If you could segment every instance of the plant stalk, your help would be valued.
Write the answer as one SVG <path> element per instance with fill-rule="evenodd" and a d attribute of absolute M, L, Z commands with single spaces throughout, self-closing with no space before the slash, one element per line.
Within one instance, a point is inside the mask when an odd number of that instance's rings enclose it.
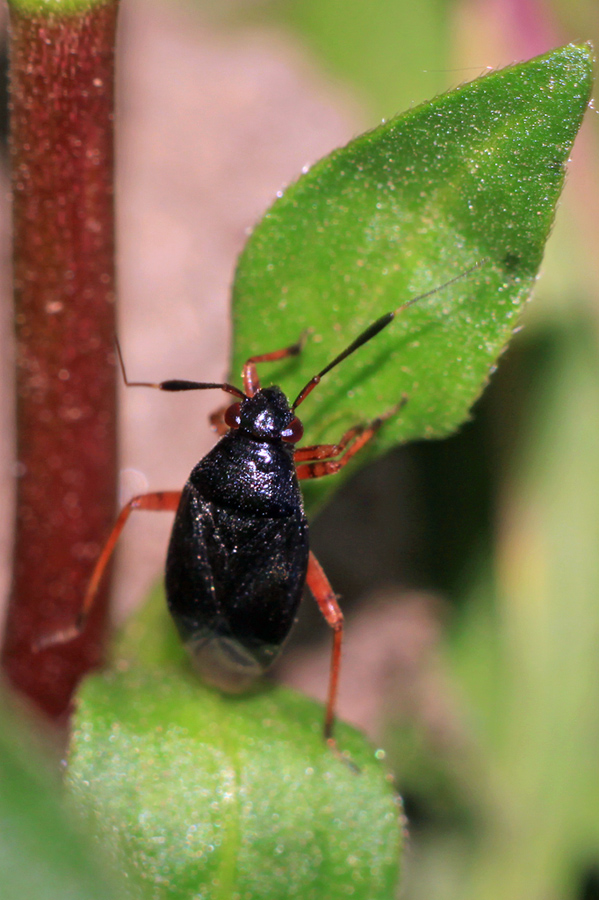
<path fill-rule="evenodd" d="M 115 272 L 114 254 L 113 147 L 114 47 L 118 3 L 93 3 L 85 10 L 59 15 L 53 3 L 50 12 L 14 1 L 11 7 L 10 66 L 14 284 L 17 366 L 17 507 L 13 583 L 1 662 L 11 683 L 51 718 L 60 719 L 67 711 L 73 690 L 84 673 L 99 663 L 107 617 L 107 589 L 100 596 L 82 637 L 38 651 L 38 640 L 74 624 L 93 565 L 113 522 L 116 483 Z"/>

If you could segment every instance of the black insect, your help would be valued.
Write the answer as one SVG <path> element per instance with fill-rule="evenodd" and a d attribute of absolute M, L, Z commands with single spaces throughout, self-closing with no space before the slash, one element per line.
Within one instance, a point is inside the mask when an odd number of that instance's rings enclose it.
<path fill-rule="evenodd" d="M 414 298 L 370 325 L 340 354 L 306 384 L 291 405 L 279 386 L 261 388 L 255 364 L 298 355 L 304 342 L 248 359 L 243 368 L 244 391 L 230 384 L 172 380 L 159 383 L 128 382 L 119 352 L 125 384 L 171 391 L 219 389 L 233 395 L 237 401 L 211 418 L 222 438 L 193 469 L 182 492 L 156 492 L 134 497 L 122 510 L 95 567 L 76 625 L 41 642 L 43 646 L 71 639 L 81 632 L 92 606 L 101 578 L 125 523 L 133 509 L 172 511 L 176 513 L 166 562 L 166 588 L 169 611 L 196 668 L 205 681 L 228 693 L 241 691 L 268 669 L 279 653 L 293 625 L 306 583 L 334 634 L 324 732 L 325 739 L 334 746 L 333 727 L 341 654 L 343 616 L 333 589 L 308 545 L 308 527 L 298 481 L 337 473 L 407 401 L 405 397 L 383 416 L 349 429 L 336 444 L 322 444 L 295 448 L 304 431 L 295 411 L 327 373 L 389 325 L 397 313 L 440 288 Z"/>

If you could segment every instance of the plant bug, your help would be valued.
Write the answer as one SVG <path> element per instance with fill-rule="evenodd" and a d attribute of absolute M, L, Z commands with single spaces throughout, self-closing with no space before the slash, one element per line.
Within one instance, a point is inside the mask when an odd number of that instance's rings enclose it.
<path fill-rule="evenodd" d="M 97 561 L 76 624 L 41 641 L 38 649 L 72 639 L 82 631 L 104 572 L 129 515 L 136 509 L 176 513 L 167 554 L 165 577 L 168 608 L 195 667 L 206 683 L 226 692 L 241 692 L 264 673 L 276 659 L 293 625 L 304 588 L 308 586 L 333 634 L 333 641 L 323 737 L 335 749 L 333 733 L 343 631 L 343 616 L 331 585 L 313 553 L 309 550 L 308 526 L 298 481 L 332 475 L 344 467 L 407 402 L 406 395 L 382 416 L 349 429 L 337 443 L 297 447 L 304 430 L 295 412 L 325 375 L 387 327 L 399 312 L 467 276 L 479 263 L 439 287 L 413 298 L 375 321 L 303 387 L 291 405 L 279 386 L 261 387 L 256 364 L 275 361 L 300 354 L 306 336 L 286 348 L 248 358 L 243 368 L 243 390 L 231 384 L 173 380 L 156 383 L 128 381 L 118 343 L 118 357 L 126 386 L 175 391 L 218 389 L 234 396 L 236 401 L 211 418 L 222 437 L 210 452 L 194 467 L 182 491 L 152 492 L 132 498 L 122 510 Z"/>

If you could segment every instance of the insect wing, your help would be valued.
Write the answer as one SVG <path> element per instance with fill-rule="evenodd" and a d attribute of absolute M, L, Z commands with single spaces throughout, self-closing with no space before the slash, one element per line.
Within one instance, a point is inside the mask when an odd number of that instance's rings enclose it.
<path fill-rule="evenodd" d="M 189 481 L 184 490 L 171 537 L 166 568 L 166 585 L 169 610 L 197 669 L 207 682 L 227 691 L 242 690 L 271 665 L 278 654 L 293 624 L 304 586 L 308 555 L 307 525 L 301 505 L 290 516 L 279 518 L 239 514 L 205 499 Z"/>

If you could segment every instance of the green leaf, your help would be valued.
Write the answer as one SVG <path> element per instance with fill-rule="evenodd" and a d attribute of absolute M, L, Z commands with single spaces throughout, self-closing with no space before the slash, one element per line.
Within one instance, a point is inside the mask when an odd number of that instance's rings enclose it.
<path fill-rule="evenodd" d="M 405 394 L 410 400 L 404 409 L 381 429 L 376 445 L 379 452 L 399 441 L 446 435 L 463 422 L 508 341 L 536 278 L 564 179 L 565 165 L 589 98 L 592 74 L 591 47 L 570 45 L 525 63 L 486 76 L 391 120 L 316 164 L 277 200 L 253 232 L 240 259 L 234 283 L 234 373 L 239 372 L 246 357 L 293 343 L 305 329 L 313 329 L 300 359 L 262 366 L 265 382 L 281 383 L 292 397 L 369 323 L 416 295 L 431 290 L 480 263 L 478 270 L 401 313 L 392 325 L 326 377 L 301 408 L 308 443 L 337 440 L 347 428 L 388 411 Z"/>
<path fill-rule="evenodd" d="M 117 900 L 125 895 L 119 891 L 101 867 L 98 848 L 86 843 L 79 830 L 64 809 L 57 779 L 53 779 L 43 756 L 32 749 L 32 742 L 40 743 L 2 702 L 0 708 L 0 893 L 2 900 Z"/>
<path fill-rule="evenodd" d="M 338 728 L 339 743 L 360 769 L 359 775 L 331 752 L 322 741 L 322 708 L 315 703 L 283 689 L 266 689 L 246 698 L 225 697 L 200 685 L 187 668 L 137 668 L 90 678 L 81 691 L 67 781 L 74 799 L 88 818 L 90 826 L 109 846 L 139 897 L 221 900 L 237 897 L 245 900 L 339 898 L 390 900 L 397 884 L 401 835 L 401 810 L 382 763 L 361 735 L 345 725 Z"/>

